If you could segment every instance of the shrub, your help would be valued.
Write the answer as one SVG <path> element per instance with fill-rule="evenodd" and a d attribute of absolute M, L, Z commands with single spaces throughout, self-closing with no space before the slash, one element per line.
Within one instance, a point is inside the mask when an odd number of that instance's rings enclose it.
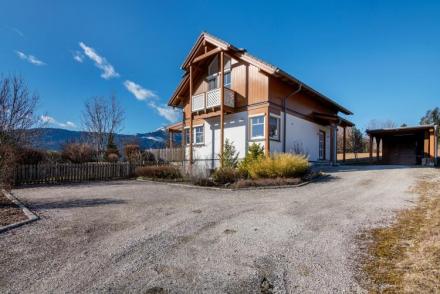
<path fill-rule="evenodd" d="M 250 164 L 255 161 L 263 158 L 264 156 L 264 149 L 261 145 L 254 142 L 249 146 L 248 151 L 245 157 L 240 163 L 238 166 L 240 174 L 244 177 L 249 177 L 248 169 Z"/>
<path fill-rule="evenodd" d="M 7 145 L 0 145 L 0 188 L 10 189 L 14 181 L 14 170 L 16 163 L 16 151 L 13 146 Z"/>
<path fill-rule="evenodd" d="M 87 144 L 75 143 L 71 143 L 63 146 L 63 149 L 61 155 L 64 160 L 69 161 L 73 163 L 82 163 L 94 161 L 96 157 L 96 153 L 93 148 L 89 145 Z"/>
<path fill-rule="evenodd" d="M 238 156 L 239 154 L 237 153 L 232 141 L 227 140 L 226 138 L 224 145 L 224 149 L 223 154 L 218 155 L 220 162 L 223 162 L 223 167 L 236 168 L 238 164 Z"/>
<path fill-rule="evenodd" d="M 118 162 L 119 158 L 119 155 L 115 153 L 111 153 L 106 156 L 107 157 L 107 161 L 113 163 Z"/>
<path fill-rule="evenodd" d="M 46 154 L 45 158 L 47 162 L 52 163 L 58 163 L 62 162 L 62 157 L 60 152 L 54 151 L 47 151 Z"/>
<path fill-rule="evenodd" d="M 281 154 L 277 154 L 271 157 L 266 157 L 251 161 L 247 166 L 247 171 L 249 175 L 252 179 L 265 178 L 275 178 L 279 177 L 284 178 L 300 177 L 306 174 L 310 167 L 307 159 L 305 156 L 292 154 L 283 153 Z"/>
<path fill-rule="evenodd" d="M 149 151 L 144 151 L 142 154 L 142 160 L 145 162 L 152 162 L 156 161 L 155 155 Z"/>
<path fill-rule="evenodd" d="M 136 168 L 135 172 L 136 176 L 143 177 L 151 178 L 170 179 L 181 179 L 182 175 L 179 168 L 177 167 L 171 166 L 167 165 L 169 166 L 148 166 L 140 167 Z"/>
<path fill-rule="evenodd" d="M 214 182 L 218 184 L 224 184 L 233 183 L 239 178 L 239 174 L 237 170 L 231 167 L 222 167 L 224 168 L 219 168 L 215 170 L 212 176 Z"/>
<path fill-rule="evenodd" d="M 46 159 L 46 155 L 43 151 L 35 149 L 29 148 L 21 148 L 17 150 L 17 163 L 20 164 L 37 164 L 42 162 Z"/>
<path fill-rule="evenodd" d="M 142 156 L 139 145 L 137 144 L 128 144 L 124 146 L 124 153 L 125 157 L 128 161 L 133 163 L 140 162 L 142 158 Z"/>

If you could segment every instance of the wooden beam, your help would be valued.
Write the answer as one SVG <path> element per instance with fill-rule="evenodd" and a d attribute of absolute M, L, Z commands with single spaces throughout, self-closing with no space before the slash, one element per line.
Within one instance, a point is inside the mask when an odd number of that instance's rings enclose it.
<path fill-rule="evenodd" d="M 347 161 L 346 160 L 346 128 L 344 125 L 343 130 L 343 162 Z"/>
<path fill-rule="evenodd" d="M 222 49 L 220 48 L 216 48 L 197 57 L 192 61 L 193 64 L 198 62 L 211 56 L 220 52 L 222 52 Z"/>
<path fill-rule="evenodd" d="M 192 104 L 193 82 L 193 68 L 191 64 L 189 70 L 190 70 L 189 85 L 189 90 L 190 110 L 190 125 L 189 132 L 190 130 L 189 138 L 190 142 L 189 143 L 189 159 L 190 167 L 192 166 L 193 158 L 193 123 Z"/>
<path fill-rule="evenodd" d="M 373 136 L 371 135 L 369 135 L 369 158 L 371 163 L 373 159 L 373 157 L 372 159 L 373 155 Z"/>
<path fill-rule="evenodd" d="M 380 153 L 379 154 L 380 144 L 380 139 L 381 141 L 380 137 L 376 137 L 376 155 L 377 161 L 379 161 Z"/>
<path fill-rule="evenodd" d="M 264 119 L 265 125 L 264 124 L 265 130 L 264 132 L 265 134 L 265 152 L 266 156 L 270 156 L 270 140 L 269 136 L 270 130 L 269 130 L 270 112 L 269 107 L 266 108 L 265 117 L 265 121 Z"/>
<path fill-rule="evenodd" d="M 221 132 L 220 139 L 221 143 L 220 144 L 221 164 L 222 168 L 224 164 L 223 160 L 224 146 L 224 53 L 222 50 L 220 53 L 220 106 L 220 134 Z"/>

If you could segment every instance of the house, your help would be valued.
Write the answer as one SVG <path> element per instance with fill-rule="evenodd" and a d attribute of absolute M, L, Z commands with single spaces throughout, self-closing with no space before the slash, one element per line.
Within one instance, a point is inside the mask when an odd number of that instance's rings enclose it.
<path fill-rule="evenodd" d="M 367 130 L 367 133 L 370 138 L 370 160 L 373 161 L 373 157 L 372 148 L 375 141 L 377 147 L 375 156 L 376 161 L 386 164 L 397 164 L 414 165 L 419 164 L 428 165 L 432 165 L 438 161 L 438 127 L 435 125 L 421 125 L 421 126 Z M 380 146 L 382 143 L 382 156 L 380 156 Z"/>
<path fill-rule="evenodd" d="M 233 143 L 241 159 L 245 156 L 248 146 L 254 142 L 263 146 L 266 154 L 281 152 L 290 152 L 307 154 L 310 161 L 336 162 L 336 134 L 338 126 L 342 127 L 345 134 L 345 128 L 353 126 L 351 122 L 339 116 L 339 114 L 352 115 L 350 111 L 279 68 L 264 61 L 250 54 L 244 49 L 236 47 L 208 33 L 201 33 L 182 65 L 184 74 L 177 88 L 170 98 L 168 105 L 183 110 L 182 121 L 168 127 L 169 134 L 183 133 L 182 143 L 185 147 L 185 158 L 191 163 L 205 164 L 211 168 L 219 166 L 218 156 L 222 151 L 226 139 Z"/>

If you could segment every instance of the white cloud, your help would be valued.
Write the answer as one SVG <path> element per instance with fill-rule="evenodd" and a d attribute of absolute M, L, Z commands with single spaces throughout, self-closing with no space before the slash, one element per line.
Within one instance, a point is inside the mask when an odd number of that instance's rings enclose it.
<path fill-rule="evenodd" d="M 79 46 L 83 49 L 85 55 L 94 62 L 96 67 L 100 69 L 102 72 L 101 77 L 105 79 L 109 79 L 117 77 L 119 77 L 119 73 L 117 73 L 113 66 L 103 57 L 96 53 L 96 51 L 91 47 L 89 47 L 82 42 L 79 42 Z"/>
<path fill-rule="evenodd" d="M 73 56 L 74 60 L 80 63 L 83 63 L 84 59 L 85 56 L 80 52 L 79 51 L 75 51 L 73 54 Z"/>
<path fill-rule="evenodd" d="M 171 122 L 176 122 L 181 114 L 181 112 L 165 105 L 161 106 L 157 105 L 153 102 L 150 102 L 149 105 L 157 111 L 159 115 Z"/>
<path fill-rule="evenodd" d="M 146 89 L 132 81 L 126 80 L 124 83 L 124 85 L 127 89 L 130 92 L 139 100 L 145 100 L 149 98 L 154 98 L 158 96 L 152 91 L 147 89 Z"/>
<path fill-rule="evenodd" d="M 21 59 L 26 61 L 32 64 L 39 66 L 46 65 L 43 61 L 40 60 L 36 57 L 32 55 L 28 55 L 20 51 L 16 50 L 15 53 L 16 51 L 17 56 Z"/>
<path fill-rule="evenodd" d="M 54 118 L 50 116 L 46 115 L 41 115 L 40 118 L 41 123 L 57 126 L 62 128 L 66 128 L 73 129 L 77 128 L 76 124 L 70 121 L 66 121 L 65 123 L 61 122 L 59 122 Z"/>

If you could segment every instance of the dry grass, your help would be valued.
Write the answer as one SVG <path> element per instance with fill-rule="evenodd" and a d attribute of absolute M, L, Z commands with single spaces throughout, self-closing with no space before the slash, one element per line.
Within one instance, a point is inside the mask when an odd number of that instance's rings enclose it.
<path fill-rule="evenodd" d="M 27 218 L 23 211 L 13 203 L 5 196 L 4 196 L 2 192 L 0 192 L 0 227 L 15 223 L 21 221 L 26 220 Z"/>
<path fill-rule="evenodd" d="M 367 236 L 367 240 L 372 241 L 368 247 L 368 255 L 363 262 L 363 269 L 369 278 L 365 286 L 372 293 L 440 293 L 440 180 L 438 179 L 421 180 L 414 189 L 420 196 L 416 207 L 399 213 L 395 223 L 389 227 L 372 230 Z"/>

